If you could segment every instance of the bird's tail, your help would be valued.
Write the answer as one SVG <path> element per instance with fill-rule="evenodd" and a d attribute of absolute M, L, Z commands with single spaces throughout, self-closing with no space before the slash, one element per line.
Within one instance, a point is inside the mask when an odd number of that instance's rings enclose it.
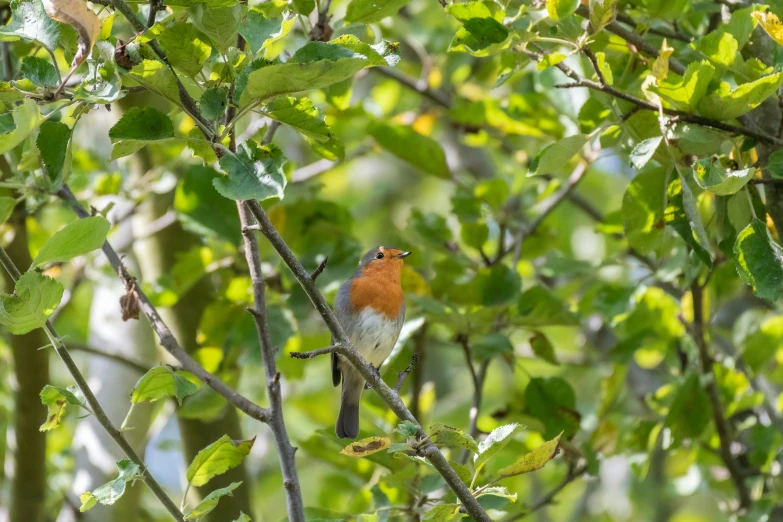
<path fill-rule="evenodd" d="M 336 424 L 336 433 L 339 438 L 346 438 L 353 439 L 357 437 L 359 430 L 359 404 L 365 381 L 355 369 L 352 368 L 343 370 L 343 378 L 341 398 L 341 405 Z"/>

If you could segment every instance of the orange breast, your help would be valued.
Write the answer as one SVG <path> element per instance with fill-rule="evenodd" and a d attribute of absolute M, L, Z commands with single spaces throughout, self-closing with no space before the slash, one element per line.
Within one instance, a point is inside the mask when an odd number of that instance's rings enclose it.
<path fill-rule="evenodd" d="M 403 293 L 398 279 L 395 281 L 370 275 L 354 279 L 350 291 L 350 302 L 353 313 L 358 313 L 368 306 L 372 307 L 375 311 L 384 315 L 390 319 L 396 319 L 399 314 L 403 300 Z"/>

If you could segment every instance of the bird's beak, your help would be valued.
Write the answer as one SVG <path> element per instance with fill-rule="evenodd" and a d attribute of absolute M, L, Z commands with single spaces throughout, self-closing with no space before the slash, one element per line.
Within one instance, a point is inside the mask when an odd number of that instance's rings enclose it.
<path fill-rule="evenodd" d="M 410 251 L 405 251 L 407 252 L 403 252 L 397 255 L 396 257 L 401 258 L 401 259 L 411 255 L 412 252 Z"/>

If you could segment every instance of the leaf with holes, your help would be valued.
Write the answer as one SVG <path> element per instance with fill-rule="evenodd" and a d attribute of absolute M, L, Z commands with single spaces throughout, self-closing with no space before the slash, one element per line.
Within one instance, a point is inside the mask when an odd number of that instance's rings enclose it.
<path fill-rule="evenodd" d="M 98 487 L 90 493 L 88 492 L 80 496 L 82 503 L 80 511 L 86 511 L 92 508 L 98 503 L 105 505 L 113 505 L 125 492 L 127 484 L 130 481 L 138 474 L 140 470 L 139 466 L 130 460 L 125 459 L 117 462 L 119 473 L 118 477 Z"/>
<path fill-rule="evenodd" d="M 23 274 L 15 284 L 14 294 L 0 294 L 0 323 L 7 327 L 11 334 L 20 335 L 44 326 L 49 316 L 54 312 L 62 297 L 64 289 L 60 283 L 55 280 L 36 272 L 32 271 Z"/>
<path fill-rule="evenodd" d="M 81 406 L 84 404 L 84 398 L 79 389 L 74 386 L 67 388 L 63 388 L 50 385 L 46 385 L 40 392 L 41 403 L 47 407 L 47 421 L 38 429 L 41 431 L 48 431 L 58 427 L 65 412 L 68 404 L 72 405 Z"/>

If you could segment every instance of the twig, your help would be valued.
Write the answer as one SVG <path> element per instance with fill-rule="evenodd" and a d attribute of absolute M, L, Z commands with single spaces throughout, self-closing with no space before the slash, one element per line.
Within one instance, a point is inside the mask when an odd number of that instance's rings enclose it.
<path fill-rule="evenodd" d="M 459 334 L 455 340 L 462 348 L 474 387 L 470 417 L 469 434 L 474 438 L 478 436 L 478 419 L 480 412 L 483 395 L 483 389 L 490 360 L 483 361 L 477 372 L 473 359 L 473 355 L 467 334 Z M 462 464 L 466 463 L 470 454 L 469 450 L 464 450 L 461 455 L 459 461 Z"/>
<path fill-rule="evenodd" d="M 405 405 L 399 394 L 385 384 L 376 371 L 353 347 L 346 334 L 310 276 L 274 227 L 263 209 L 257 201 L 246 201 L 259 226 L 261 232 L 273 246 L 299 283 L 328 327 L 333 337 L 340 346 L 336 351 L 353 365 L 400 419 L 410 421 L 419 426 L 417 435 L 423 442 L 418 453 L 426 458 L 441 475 L 449 487 L 453 490 L 468 514 L 477 522 L 491 522 L 491 519 L 436 446 L 430 441 L 418 422 Z"/>
<path fill-rule="evenodd" d="M 51 322 L 47 320 L 43 328 L 50 340 L 56 352 L 67 368 L 86 400 L 97 420 L 105 431 L 115 442 L 129 459 L 139 466 L 145 483 L 164 506 L 173 518 L 178 521 L 184 522 L 183 515 L 150 473 L 143 461 L 137 454 L 121 433 L 113 424 L 96 398 L 67 349 L 64 343 L 55 330 Z M 21 274 L 4 249 L 0 246 L 0 263 L 15 282 L 20 278 Z"/>
<path fill-rule="evenodd" d="M 402 371 L 398 372 L 398 378 L 394 388 L 395 392 L 399 394 L 403 384 L 408 375 L 412 372 L 419 358 L 419 353 L 415 351 L 408 366 Z"/>
<path fill-rule="evenodd" d="M 318 18 L 311 31 L 311 40 L 316 41 L 327 41 L 330 39 L 333 32 L 331 27 L 328 25 L 331 17 L 328 13 L 330 8 L 331 0 L 325 0 L 324 4 L 318 14 Z"/>
<path fill-rule="evenodd" d="M 152 27 L 156 21 L 156 16 L 159 11 L 165 9 L 165 5 L 164 5 L 162 0 L 150 0 L 148 21 L 147 22 L 147 27 Z"/>
<path fill-rule="evenodd" d="M 141 310 L 147 317 L 153 329 L 159 337 L 161 345 L 181 363 L 183 370 L 192 373 L 233 405 L 252 418 L 264 422 L 268 422 L 270 417 L 269 410 L 259 406 L 237 392 L 217 377 L 206 370 L 183 349 L 159 314 L 157 310 L 137 284 L 135 288 Z M 112 245 L 108 241 L 103 244 L 102 250 L 108 259 L 114 270 L 125 282 L 128 272 Z M 89 217 L 90 213 L 80 205 L 68 186 L 64 185 L 57 194 L 60 198 L 71 203 L 72 210 L 81 218 Z"/>
<path fill-rule="evenodd" d="M 708 376 L 706 388 L 712 407 L 713 418 L 720 445 L 720 455 L 728 471 L 737 491 L 741 508 L 747 508 L 752 504 L 750 492 L 744 480 L 744 475 L 739 464 L 731 452 L 731 447 L 733 443 L 731 428 L 725 417 L 713 371 L 713 362 L 709 347 L 704 334 L 705 323 L 703 301 L 703 290 L 696 279 L 691 285 L 693 320 L 693 332 L 699 353 L 702 374 Z"/>
<path fill-rule="evenodd" d="M 652 27 L 648 29 L 650 33 L 670 39 L 678 40 L 687 43 L 691 43 L 691 38 L 687 35 L 677 31 L 664 30 Z M 623 13 L 618 13 L 616 19 L 618 21 L 631 26 L 635 31 L 638 25 L 638 24 L 630 15 Z"/>
<path fill-rule="evenodd" d="M 783 179 L 775 178 L 753 178 L 749 180 L 749 183 L 754 184 L 783 185 Z"/>
<path fill-rule="evenodd" d="M 313 281 L 315 281 L 319 275 L 323 272 L 326 267 L 328 261 L 328 257 L 325 257 L 324 259 L 310 276 Z"/>
<path fill-rule="evenodd" d="M 522 519 L 544 507 L 554 502 L 556 496 L 572 482 L 587 472 L 587 465 L 584 464 L 579 467 L 569 471 L 565 478 L 556 486 L 524 511 L 509 517 L 504 518 L 502 522 L 511 522 Z"/>
<path fill-rule="evenodd" d="M 339 345 L 331 345 L 331 346 L 306 352 L 290 352 L 290 357 L 298 359 L 311 359 L 317 356 L 322 355 L 334 353 L 338 351 L 340 347 Z"/>

